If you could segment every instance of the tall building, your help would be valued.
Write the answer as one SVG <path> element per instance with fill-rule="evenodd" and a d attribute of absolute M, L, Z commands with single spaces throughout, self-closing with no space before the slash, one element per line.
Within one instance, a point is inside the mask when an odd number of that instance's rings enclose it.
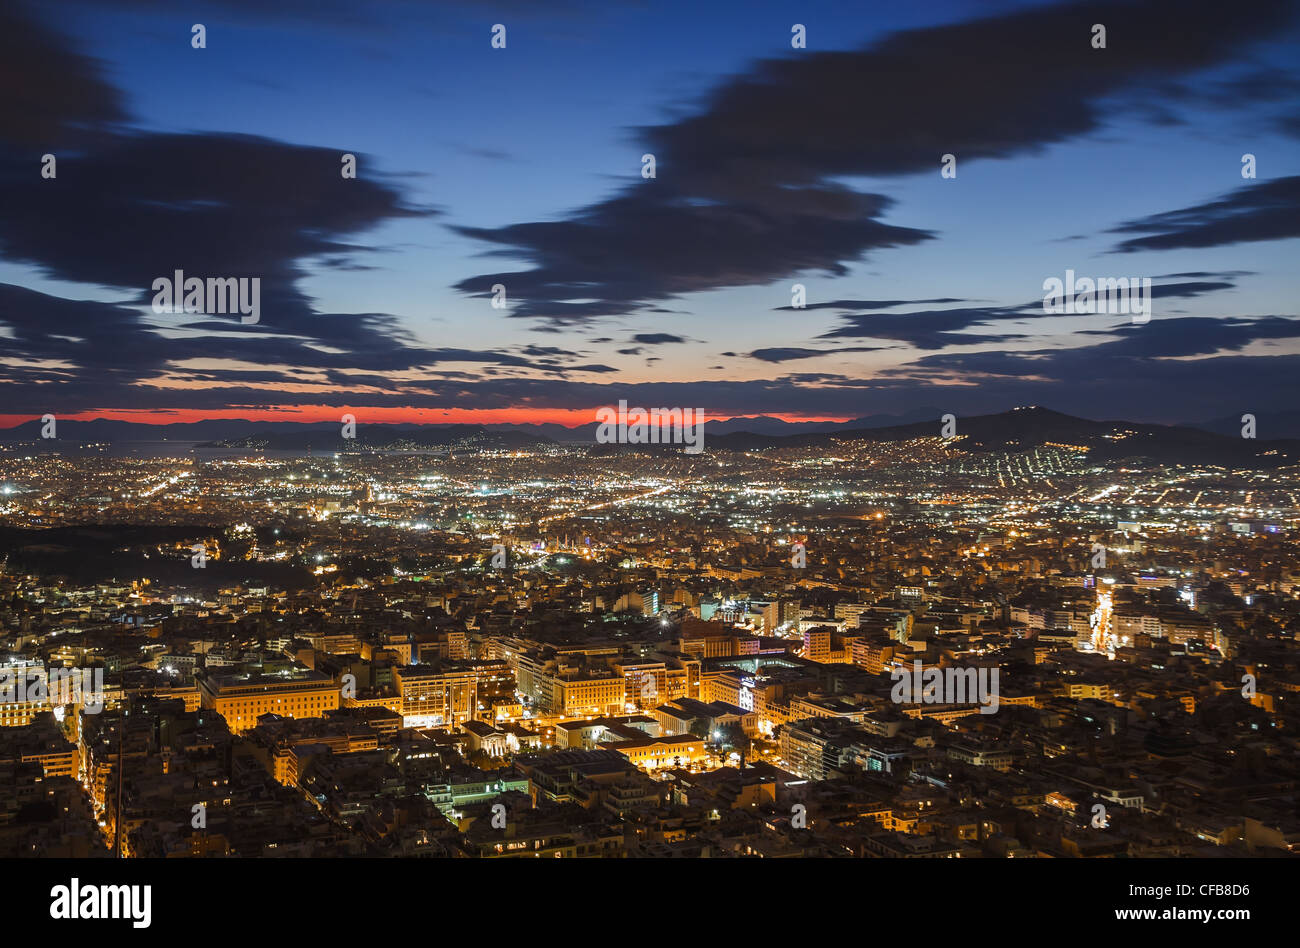
<path fill-rule="evenodd" d="M 430 665 L 413 665 L 395 667 L 393 673 L 400 700 L 399 709 L 406 727 L 429 727 L 462 724 L 475 718 L 477 698 L 477 672 L 470 668 L 445 669 Z"/>
<path fill-rule="evenodd" d="M 803 630 L 803 657 L 812 661 L 824 663 L 830 660 L 832 628 L 819 626 Z"/>

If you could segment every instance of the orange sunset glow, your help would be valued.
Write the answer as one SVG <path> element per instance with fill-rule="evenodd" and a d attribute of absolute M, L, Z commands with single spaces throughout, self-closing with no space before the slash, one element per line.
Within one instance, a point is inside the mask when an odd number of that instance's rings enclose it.
<path fill-rule="evenodd" d="M 92 410 L 61 416 L 61 420 L 87 421 L 101 419 L 160 425 L 189 423 L 219 419 L 307 423 L 338 422 L 342 414 L 353 414 L 359 423 L 390 424 L 556 424 L 568 427 L 575 427 L 594 422 L 597 408 L 587 410 L 554 408 L 446 409 L 428 409 L 408 407 L 386 407 L 307 405 L 220 409 L 212 410 Z M 850 420 L 852 416 L 810 416 L 791 413 L 768 413 L 763 416 L 789 422 L 842 422 Z M 0 428 L 9 428 L 40 418 L 33 415 L 0 414 Z M 701 415 L 708 422 L 757 417 L 753 415 Z"/>

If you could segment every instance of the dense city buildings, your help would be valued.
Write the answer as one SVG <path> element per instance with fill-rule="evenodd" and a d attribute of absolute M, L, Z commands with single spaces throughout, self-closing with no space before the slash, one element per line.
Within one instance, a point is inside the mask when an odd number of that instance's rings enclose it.
<path fill-rule="evenodd" d="M 328 945 L 467 922 L 480 937 L 526 940 L 557 919 L 603 934 L 672 940 L 782 915 L 819 943 L 1086 932 L 1095 920 L 1179 939 L 1179 920 L 1232 939 L 1239 923 L 1286 921 L 1300 842 L 1300 310 L 1300 0 L 947 0 L 943 2 L 512 0 L 0 0 L 0 847 L 23 934 L 101 938 L 266 936 Z M 723 859 L 782 860 L 738 872 Z"/>
<path fill-rule="evenodd" d="M 553 443 L 503 450 L 272 452 L 198 446 L 138 455 L 6 443 L 0 453 L 1 767 L 6 774 L 0 842 L 5 855 L 600 856 L 841 856 L 911 858 L 1277 855 L 1300 853 L 1296 694 L 1300 689 L 1300 467 L 1126 459 L 1121 471 L 1092 444 L 982 445 L 932 435 L 713 448 L 698 456 Z"/>

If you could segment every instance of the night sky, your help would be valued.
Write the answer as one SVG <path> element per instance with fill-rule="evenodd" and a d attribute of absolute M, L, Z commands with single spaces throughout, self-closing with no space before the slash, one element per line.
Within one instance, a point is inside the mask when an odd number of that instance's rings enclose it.
<path fill-rule="evenodd" d="M 885 2 L 348 2 L 344 0 L 0 3 L 0 425 L 44 415 L 165 422 L 217 418 L 447 422 L 591 421 L 598 405 L 697 406 L 713 417 L 762 414 L 838 420 L 932 409 L 963 414 L 1036 404 L 1088 417 L 1173 422 L 1300 407 L 1300 4 Z M 1118 315 L 1044 315 L 1044 280 L 1077 275 L 1153 278 L 1153 317 L 1144 325 Z M 260 278 L 261 320 L 153 312 L 151 283 L 180 269 L 188 276 Z M 791 309 L 791 284 L 806 286 L 807 308 Z M 357 155 L 357 178 L 340 175 L 342 154 Z M 806 26 L 807 49 L 791 48 L 793 24 Z M 957 157 L 956 178 L 939 174 L 944 153 Z M 507 308 L 493 309 L 491 286 L 506 286 Z M 57 177 L 42 178 L 42 155 L 56 155 Z M 206 26 L 206 49 L 191 46 L 194 23 Z M 656 178 L 641 176 L 644 153 L 655 155 Z M 1092 47 L 1095 23 L 1106 26 L 1106 49 Z M 491 46 L 496 23 L 506 26 L 506 48 Z M 1257 178 L 1241 175 L 1246 153 L 1255 156 Z"/>

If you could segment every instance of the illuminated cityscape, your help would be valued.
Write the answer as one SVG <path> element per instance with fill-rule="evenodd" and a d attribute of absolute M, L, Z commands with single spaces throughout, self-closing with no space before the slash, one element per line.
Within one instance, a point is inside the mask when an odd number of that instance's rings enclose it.
<path fill-rule="evenodd" d="M 520 940 L 556 919 L 607 934 L 681 939 L 784 916 L 815 940 L 965 938 L 1006 931 L 1180 937 L 1179 921 L 1242 939 L 1252 921 L 1286 930 L 1300 831 L 1300 0 L 948 0 L 920 3 L 764 0 L 0 0 L 0 851 L 24 936 L 268 937 L 313 942 L 472 936 Z"/>
<path fill-rule="evenodd" d="M 654 453 L 539 441 L 530 449 L 454 446 L 439 452 L 240 452 L 213 444 L 132 456 L 92 446 L 66 454 L 15 441 L 1 452 L 0 610 L 10 679 L 30 682 L 0 720 L 11 818 L 0 832 L 7 854 L 581 856 L 824 855 L 949 857 L 1152 856 L 1300 850 L 1300 829 L 1286 789 L 1295 778 L 1296 633 L 1300 631 L 1300 468 L 1128 463 L 1121 477 L 1087 445 L 1019 445 L 1007 451 L 888 430 L 863 439 L 851 432 L 762 449 Z M 99 709 L 70 693 L 43 697 L 31 682 L 60 666 L 104 669 Z M 915 668 L 919 690 L 900 700 L 892 685 Z M 999 417 L 1017 428 L 1042 411 L 1026 407 Z M 969 691 L 946 695 L 941 684 L 969 675 Z M 973 687 L 994 669 L 992 695 Z"/>

